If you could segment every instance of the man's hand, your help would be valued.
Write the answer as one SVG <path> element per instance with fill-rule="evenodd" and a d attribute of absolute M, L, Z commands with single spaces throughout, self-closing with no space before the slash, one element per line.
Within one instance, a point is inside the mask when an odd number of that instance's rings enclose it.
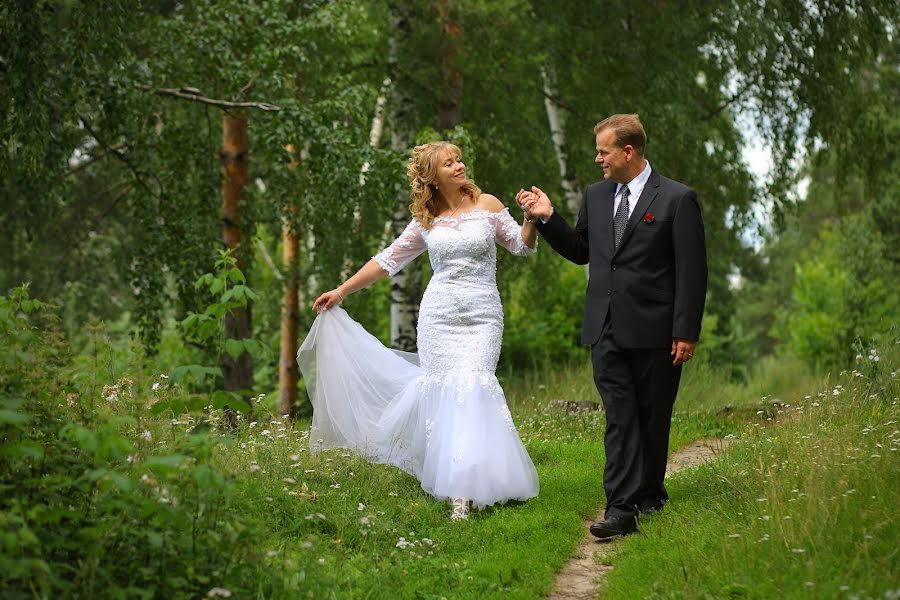
<path fill-rule="evenodd" d="M 516 198 L 517 203 L 522 207 L 528 218 L 539 218 L 545 221 L 550 218 L 553 212 L 553 207 L 549 198 L 543 191 L 536 187 L 532 187 L 530 191 L 526 190 L 521 190 L 517 193 Z"/>
<path fill-rule="evenodd" d="M 698 342 L 676 338 L 672 340 L 671 355 L 675 357 L 673 361 L 673 366 L 678 366 L 686 362 L 692 358 Z"/>

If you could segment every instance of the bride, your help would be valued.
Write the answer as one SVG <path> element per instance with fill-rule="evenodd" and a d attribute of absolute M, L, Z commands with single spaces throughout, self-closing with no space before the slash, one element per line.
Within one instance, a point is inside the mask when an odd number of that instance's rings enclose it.
<path fill-rule="evenodd" d="M 374 462 L 392 464 L 417 477 L 425 491 L 437 498 L 451 500 L 453 521 L 467 518 L 470 508 L 536 497 L 539 488 L 536 470 L 519 437 L 495 373 L 501 347 L 503 313 L 496 282 L 496 243 L 518 256 L 535 252 L 536 228 L 528 220 L 520 227 L 497 198 L 483 192 L 468 178 L 457 147 L 444 141 L 417 146 L 408 165 L 413 218 L 401 235 L 342 284 L 318 297 L 312 307 L 319 313 L 297 355 L 313 407 L 311 449 L 352 448 Z M 428 249 L 433 274 L 422 298 L 418 323 L 418 355 L 387 349 L 338 306 L 346 297 L 385 276 L 392 276 Z"/>

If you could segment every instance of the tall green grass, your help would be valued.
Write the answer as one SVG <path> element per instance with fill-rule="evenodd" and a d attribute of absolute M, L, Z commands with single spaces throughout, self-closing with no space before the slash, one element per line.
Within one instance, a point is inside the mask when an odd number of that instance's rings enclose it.
<path fill-rule="evenodd" d="M 900 594 L 900 523 L 896 515 L 900 490 L 900 394 L 898 350 L 896 345 L 859 358 L 856 370 L 844 372 L 796 399 L 772 423 L 765 414 L 720 460 L 696 470 L 675 475 L 669 488 L 673 500 L 666 510 L 645 524 L 642 535 L 625 539 L 613 560 L 614 568 L 603 591 L 603 598 L 889 598 Z"/>
<path fill-rule="evenodd" d="M 156 414 L 160 407 L 192 404 L 203 394 L 173 384 L 126 343 L 107 338 L 100 327 L 90 333 L 89 353 L 71 357 L 51 326 L 42 337 L 24 313 L 24 298 L 2 299 L 5 370 L 0 371 L 0 525 L 0 591 L 4 597 L 137 597 L 193 598 L 228 593 L 239 598 L 537 598 L 547 593 L 584 533 L 583 522 L 602 506 L 603 412 L 594 410 L 573 413 L 547 408 L 551 400 L 597 400 L 588 362 L 500 376 L 517 426 L 540 475 L 541 493 L 536 499 L 476 512 L 468 522 L 451 523 L 449 506 L 426 496 L 415 479 L 391 467 L 369 464 L 350 452 L 309 453 L 306 420 L 293 423 L 272 417 L 272 399 L 254 398 L 254 415 L 231 429 L 211 406 L 188 413 Z M 699 362 L 687 367 L 673 422 L 673 448 L 699 437 L 731 434 L 749 439 L 723 465 L 672 480 L 672 503 L 637 536 L 625 541 L 610 583 L 611 593 L 622 596 L 719 594 L 724 590 L 751 590 L 752 570 L 733 571 L 736 562 L 762 569 L 788 564 L 782 554 L 756 556 L 759 537 L 787 547 L 789 560 L 815 556 L 824 565 L 810 582 L 824 586 L 833 565 L 845 560 L 851 573 L 839 585 L 861 588 L 865 568 L 896 574 L 896 558 L 882 542 L 897 534 L 888 503 L 897 496 L 890 469 L 896 470 L 896 402 L 897 388 L 860 395 L 858 385 L 885 380 L 884 360 L 878 372 L 850 378 L 836 394 L 796 403 L 796 388 L 810 379 L 790 360 L 762 364 L 750 387 L 730 384 Z M 772 398 L 803 407 L 797 418 L 772 428 Z M 832 507 L 843 506 L 840 519 L 824 523 L 826 532 L 812 539 L 805 523 Z M 827 542 L 846 521 L 857 545 L 845 544 L 848 554 L 829 553 Z M 794 590 L 768 576 L 768 591 Z M 718 575 L 705 581 L 701 573 L 710 563 Z M 882 444 L 881 459 L 870 458 L 875 442 Z M 675 587 L 669 576 L 684 582 L 686 572 L 690 586 Z M 747 429 L 748 414 L 762 426 Z M 783 577 L 798 578 L 800 565 Z M 790 472 L 790 483 L 777 478 Z"/>

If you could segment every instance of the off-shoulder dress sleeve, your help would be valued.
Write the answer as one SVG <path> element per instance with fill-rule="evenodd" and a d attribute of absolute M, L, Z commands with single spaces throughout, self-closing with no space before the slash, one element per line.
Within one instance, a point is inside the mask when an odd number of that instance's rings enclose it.
<path fill-rule="evenodd" d="M 521 227 L 510 214 L 508 208 L 504 209 L 491 215 L 494 222 L 495 230 L 495 238 L 496 242 L 504 247 L 513 254 L 519 256 L 525 256 L 536 252 L 537 240 L 534 247 L 530 247 L 526 245 L 521 235 Z"/>
<path fill-rule="evenodd" d="M 393 276 L 426 250 L 426 246 L 422 226 L 413 218 L 398 238 L 389 246 L 372 257 L 389 276 Z"/>

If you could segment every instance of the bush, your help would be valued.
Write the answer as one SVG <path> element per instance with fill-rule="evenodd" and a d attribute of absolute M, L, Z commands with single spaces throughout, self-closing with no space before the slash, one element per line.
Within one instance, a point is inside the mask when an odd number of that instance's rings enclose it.
<path fill-rule="evenodd" d="M 165 376 L 154 382 L 147 375 L 121 376 L 113 383 L 102 383 L 118 371 L 120 355 L 103 340 L 94 339 L 94 361 L 73 361 L 55 330 L 56 319 L 43 303 L 30 299 L 24 286 L 7 297 L 0 296 L 0 435 L 0 591 L 5 598 L 74 596 L 197 598 L 219 584 L 237 590 L 259 564 L 246 556 L 251 540 L 261 537 L 236 511 L 230 509 L 232 484 L 211 462 L 212 453 L 221 440 L 199 425 L 191 435 L 162 439 L 166 421 L 149 417 L 148 410 L 165 384 Z M 217 416 L 210 414 L 205 421 L 214 422 Z"/>
<path fill-rule="evenodd" d="M 887 256 L 887 249 L 877 230 L 865 215 L 852 215 L 835 224 L 826 224 L 808 256 L 797 265 L 791 303 L 780 315 L 778 326 L 790 349 L 812 366 L 822 368 L 846 366 L 854 358 L 854 341 L 881 338 L 898 323 L 898 296 L 896 290 L 896 269 Z"/>

